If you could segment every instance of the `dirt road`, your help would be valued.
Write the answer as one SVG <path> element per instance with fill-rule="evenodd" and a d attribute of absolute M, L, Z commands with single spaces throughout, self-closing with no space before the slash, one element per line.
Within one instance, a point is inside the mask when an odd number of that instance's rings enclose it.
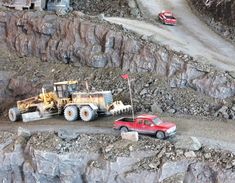
<path fill-rule="evenodd" d="M 105 20 L 112 23 L 121 24 L 125 28 L 135 32 L 139 34 L 144 35 L 151 36 L 151 40 L 165 45 L 169 45 L 173 49 L 177 51 L 182 51 L 192 56 L 197 60 L 201 62 L 213 65 L 223 70 L 231 71 L 235 71 L 235 46 L 231 43 L 225 40 L 218 35 L 214 32 L 196 16 L 192 12 L 189 7 L 186 0 L 163 0 L 137 0 L 140 4 L 139 6 L 142 10 L 145 15 L 145 17 L 149 16 L 157 20 L 158 13 L 165 9 L 172 10 L 177 17 L 178 23 L 176 26 L 168 26 L 158 23 L 155 25 L 141 21 L 122 18 L 113 17 L 109 18 L 105 17 Z"/>
<path fill-rule="evenodd" d="M 167 116 L 162 118 L 174 122 L 177 124 L 177 136 L 196 136 L 203 144 L 211 146 L 215 148 L 221 148 L 230 150 L 235 152 L 235 121 L 222 122 L 220 121 L 206 121 L 189 119 L 181 118 L 175 118 Z M 92 122 L 84 122 L 80 121 L 72 122 L 68 122 L 61 117 L 53 118 L 45 120 L 31 122 L 25 123 L 21 122 L 13 123 L 7 120 L 2 120 L 0 123 L 0 129 L 5 130 L 16 131 L 19 126 L 26 128 L 33 132 L 38 131 L 55 131 L 59 129 L 63 129 L 74 130 L 78 131 L 81 133 L 118 133 L 111 129 L 113 125 L 113 121 L 122 116 L 111 117 L 104 117 Z"/>

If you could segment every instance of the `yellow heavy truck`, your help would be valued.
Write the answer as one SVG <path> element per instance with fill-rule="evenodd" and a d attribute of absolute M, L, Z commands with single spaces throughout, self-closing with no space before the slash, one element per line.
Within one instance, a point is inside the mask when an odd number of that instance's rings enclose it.
<path fill-rule="evenodd" d="M 17 107 L 9 109 L 8 115 L 10 120 L 14 122 L 21 119 L 25 122 L 43 119 L 50 117 L 53 115 L 64 114 L 65 119 L 69 121 L 74 121 L 80 118 L 84 121 L 90 121 L 95 120 L 98 116 L 103 115 L 111 115 L 120 114 L 125 112 L 129 112 L 131 109 L 131 105 L 125 105 L 120 101 L 113 102 L 113 99 L 111 91 L 104 91 L 88 92 L 90 91 L 80 92 L 78 90 L 78 81 L 64 81 L 60 82 L 54 83 L 54 91 L 47 92 L 43 87 L 42 89 L 42 93 L 37 96 L 26 99 L 25 100 L 17 101 Z"/>

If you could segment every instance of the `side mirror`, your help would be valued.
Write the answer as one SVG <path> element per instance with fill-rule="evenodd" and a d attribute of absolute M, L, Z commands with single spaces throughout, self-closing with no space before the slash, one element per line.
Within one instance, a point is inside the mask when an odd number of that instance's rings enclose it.
<path fill-rule="evenodd" d="M 152 127 L 155 125 L 153 124 L 149 125 Z"/>

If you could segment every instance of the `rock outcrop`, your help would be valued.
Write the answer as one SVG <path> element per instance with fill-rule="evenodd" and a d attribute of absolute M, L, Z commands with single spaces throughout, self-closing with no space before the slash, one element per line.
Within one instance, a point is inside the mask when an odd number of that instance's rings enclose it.
<path fill-rule="evenodd" d="M 196 9 L 200 17 L 217 32 L 222 35 L 222 36 L 232 40 L 233 41 L 235 41 L 235 1 L 233 0 L 188 0 L 192 5 L 192 9 Z"/>
<path fill-rule="evenodd" d="M 122 139 L 111 135 L 99 134 L 82 134 L 76 139 L 65 141 L 53 133 L 37 133 L 30 137 L 0 131 L 1 140 L 0 173 L 0 180 L 3 182 L 28 182 L 32 183 L 37 182 L 101 182 L 161 182 L 171 179 L 173 183 L 177 180 L 194 183 L 199 182 L 216 182 L 220 183 L 225 182 L 232 183 L 235 176 L 234 170 L 235 166 L 234 161 L 234 155 L 230 152 L 215 151 L 211 148 L 208 152 L 204 149 L 199 151 L 195 151 L 195 157 L 189 157 L 185 156 L 184 150 L 178 149 L 168 142 L 158 140 L 151 138 L 141 138 L 138 142 L 134 142 Z M 205 153 L 211 153 L 213 157 L 206 156 Z"/>
<path fill-rule="evenodd" d="M 171 79 L 170 83 L 171 87 L 181 87 L 179 88 L 189 87 L 213 97 L 223 99 L 234 96 L 235 94 L 235 83 L 233 77 L 226 73 L 220 73 L 208 67 L 203 66 L 195 61 L 189 56 L 169 50 L 164 47 L 146 42 L 131 34 L 124 34 L 118 29 L 113 30 L 109 24 L 93 23 L 78 16 L 75 12 L 66 18 L 59 17 L 53 14 L 48 14 L 44 12 L 6 12 L 0 11 L 0 29 L 3 33 L 0 37 L 6 41 L 10 48 L 18 52 L 22 57 L 27 56 L 35 56 L 41 58 L 42 61 L 55 61 L 70 64 L 74 64 L 74 66 L 87 66 L 95 68 L 120 68 L 124 71 L 135 72 L 151 72 Z"/>

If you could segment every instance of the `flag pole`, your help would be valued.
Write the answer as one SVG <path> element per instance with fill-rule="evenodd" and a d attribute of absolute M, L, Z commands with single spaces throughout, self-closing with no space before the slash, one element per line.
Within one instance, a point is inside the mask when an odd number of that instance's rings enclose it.
<path fill-rule="evenodd" d="M 128 76 L 127 80 L 128 78 L 128 83 L 130 95 L 131 104 L 132 108 L 132 116 L 134 122 L 134 111 L 133 104 L 132 95 L 130 81 Z"/>

